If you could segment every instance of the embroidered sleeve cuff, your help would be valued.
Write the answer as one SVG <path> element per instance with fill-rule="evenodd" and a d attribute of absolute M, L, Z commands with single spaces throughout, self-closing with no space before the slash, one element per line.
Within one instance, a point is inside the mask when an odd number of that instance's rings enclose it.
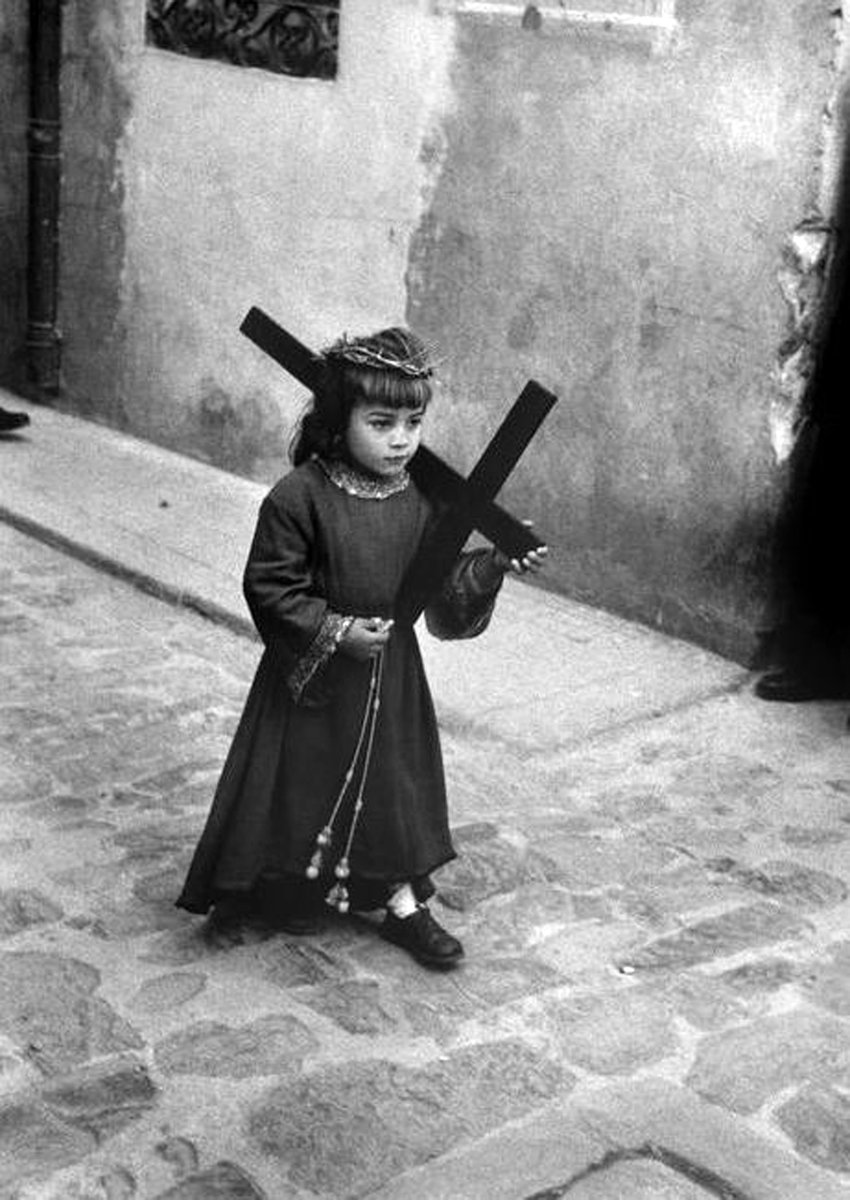
<path fill-rule="evenodd" d="M 315 638 L 288 678 L 287 684 L 294 700 L 298 701 L 307 685 L 315 674 L 333 654 L 353 622 L 353 617 L 327 612 Z"/>

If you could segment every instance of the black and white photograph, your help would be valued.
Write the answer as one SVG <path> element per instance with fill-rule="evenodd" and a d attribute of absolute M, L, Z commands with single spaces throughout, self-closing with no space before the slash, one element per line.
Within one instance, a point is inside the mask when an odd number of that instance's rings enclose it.
<path fill-rule="evenodd" d="M 850 374 L 850 12 L 835 0 L 3 0 L 0 10 L 0 1200 L 850 1200 Z"/>

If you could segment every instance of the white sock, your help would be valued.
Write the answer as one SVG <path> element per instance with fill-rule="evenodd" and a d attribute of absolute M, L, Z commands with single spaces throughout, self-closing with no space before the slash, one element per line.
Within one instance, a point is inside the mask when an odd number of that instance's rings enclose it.
<path fill-rule="evenodd" d="M 403 883 L 397 887 L 387 901 L 387 907 L 398 919 L 403 919 L 413 914 L 417 910 L 418 904 L 410 883 Z"/>

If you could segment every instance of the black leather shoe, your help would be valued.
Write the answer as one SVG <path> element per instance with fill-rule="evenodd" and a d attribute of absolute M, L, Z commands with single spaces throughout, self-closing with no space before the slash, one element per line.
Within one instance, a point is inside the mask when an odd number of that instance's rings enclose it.
<path fill-rule="evenodd" d="M 823 700 L 850 699 L 850 685 L 838 676 L 814 676 L 798 675 L 786 670 L 776 670 L 766 674 L 757 681 L 754 690 L 756 696 L 764 700 L 782 702 L 802 702 Z"/>
<path fill-rule="evenodd" d="M 405 918 L 398 918 L 392 912 L 388 912 L 380 929 L 382 937 L 405 950 L 424 966 L 443 969 L 454 966 L 465 954 L 460 942 L 439 925 L 425 905 L 420 905 L 414 913 Z"/>
<path fill-rule="evenodd" d="M 0 433 L 11 432 L 27 426 L 30 422 L 29 415 L 21 412 L 14 412 L 0 408 Z"/>

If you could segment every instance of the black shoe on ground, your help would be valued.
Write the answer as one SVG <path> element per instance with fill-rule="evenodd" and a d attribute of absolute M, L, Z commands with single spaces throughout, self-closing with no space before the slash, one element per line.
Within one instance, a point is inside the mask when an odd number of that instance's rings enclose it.
<path fill-rule="evenodd" d="M 757 697 L 764 700 L 790 703 L 823 700 L 850 699 L 850 685 L 838 675 L 811 675 L 799 674 L 786 670 L 776 670 L 767 673 L 760 678 L 755 685 L 754 692 Z"/>
<path fill-rule="evenodd" d="M 409 952 L 418 962 L 425 966 L 443 969 L 455 966 L 464 955 L 464 950 L 459 940 L 442 928 L 425 905 L 420 905 L 414 913 L 402 919 L 388 911 L 380 928 L 381 937 Z"/>
<path fill-rule="evenodd" d="M 27 414 L 19 412 L 13 412 L 0 408 L 0 433 L 13 432 L 26 426 L 30 423 L 30 419 Z"/>

